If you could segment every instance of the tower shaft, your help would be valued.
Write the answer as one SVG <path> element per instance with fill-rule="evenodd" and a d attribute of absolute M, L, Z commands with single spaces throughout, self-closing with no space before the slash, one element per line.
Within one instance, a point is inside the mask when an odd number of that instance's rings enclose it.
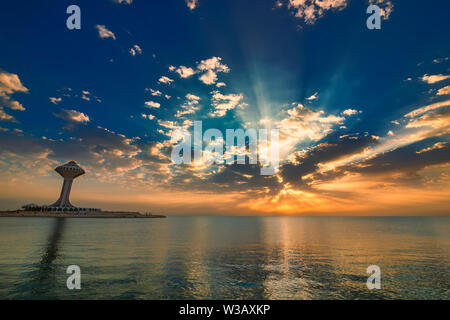
<path fill-rule="evenodd" d="M 73 207 L 71 203 L 69 198 L 73 181 L 73 178 L 64 178 L 64 180 L 59 199 L 53 204 L 50 206 L 59 207 Z"/>

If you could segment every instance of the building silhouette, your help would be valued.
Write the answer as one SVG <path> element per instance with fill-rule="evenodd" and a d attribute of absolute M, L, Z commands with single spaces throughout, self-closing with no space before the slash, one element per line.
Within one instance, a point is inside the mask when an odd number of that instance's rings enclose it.
<path fill-rule="evenodd" d="M 73 180 L 81 175 L 85 174 L 85 170 L 78 165 L 75 161 L 70 161 L 65 164 L 57 167 L 55 170 L 57 172 L 64 178 L 63 183 L 59 199 L 54 203 L 48 206 L 45 205 L 41 206 L 34 204 L 29 204 L 22 207 L 24 210 L 35 211 L 45 211 L 68 212 L 83 213 L 87 213 L 91 211 L 101 211 L 100 209 L 92 208 L 82 208 L 73 206 L 70 201 L 70 193 L 72 188 Z"/>
<path fill-rule="evenodd" d="M 72 184 L 74 179 L 86 173 L 74 160 L 69 162 L 56 168 L 55 167 L 55 171 L 59 173 L 64 179 L 62 188 L 60 196 L 58 200 L 49 207 L 63 207 L 71 208 L 75 207 L 70 203 L 70 198 L 69 200 Z"/>

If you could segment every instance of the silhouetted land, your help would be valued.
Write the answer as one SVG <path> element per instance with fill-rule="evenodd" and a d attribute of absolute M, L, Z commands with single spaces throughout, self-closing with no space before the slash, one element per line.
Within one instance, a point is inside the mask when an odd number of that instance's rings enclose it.
<path fill-rule="evenodd" d="M 105 211 L 95 212 L 84 214 L 82 214 L 59 212 L 58 213 L 52 212 L 32 211 L 18 210 L 13 210 L 9 211 L 0 211 L 0 217 L 49 217 L 53 218 L 57 217 L 64 218 L 165 218 L 166 216 L 162 215 L 144 214 L 137 212 L 115 211 Z"/>

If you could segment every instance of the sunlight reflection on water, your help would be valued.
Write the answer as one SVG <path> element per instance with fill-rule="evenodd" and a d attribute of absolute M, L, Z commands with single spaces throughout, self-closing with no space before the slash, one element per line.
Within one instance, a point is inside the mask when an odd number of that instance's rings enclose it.
<path fill-rule="evenodd" d="M 15 299 L 33 298 L 38 299 L 291 299 L 449 299 L 448 287 L 450 218 L 360 218 L 252 217 L 170 217 L 166 219 L 65 219 L 19 218 L 1 218 L 0 223 L 0 299 Z M 66 288 L 66 267 L 72 264 L 80 265 L 82 274 L 81 291 L 71 291 Z M 366 267 L 374 264 L 380 266 L 382 273 L 382 289 L 369 291 L 366 286 Z"/>

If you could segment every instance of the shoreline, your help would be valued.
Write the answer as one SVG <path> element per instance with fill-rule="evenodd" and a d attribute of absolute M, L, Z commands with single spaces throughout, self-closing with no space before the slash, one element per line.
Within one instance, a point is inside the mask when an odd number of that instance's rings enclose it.
<path fill-rule="evenodd" d="M 0 211 L 0 217 L 24 217 L 22 218 L 31 217 L 54 218 L 135 218 L 139 219 L 144 218 L 167 218 L 163 215 L 151 215 L 153 214 L 145 215 L 138 212 L 112 211 L 105 211 L 86 214 L 63 213 L 54 213 L 35 211 L 11 210 L 13 211 Z"/>

